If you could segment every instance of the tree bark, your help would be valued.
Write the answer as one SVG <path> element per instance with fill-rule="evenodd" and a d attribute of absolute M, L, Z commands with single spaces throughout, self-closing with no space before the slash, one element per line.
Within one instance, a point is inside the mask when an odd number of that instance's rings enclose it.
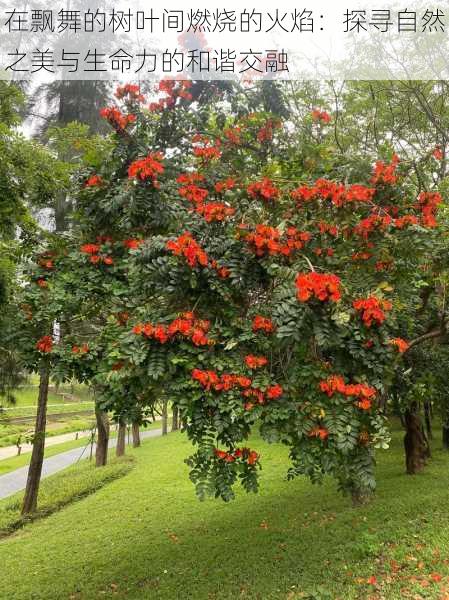
<path fill-rule="evenodd" d="M 443 424 L 442 433 L 442 439 L 443 447 L 445 450 L 449 450 L 449 424 Z"/>
<path fill-rule="evenodd" d="M 133 447 L 138 447 L 141 445 L 140 434 L 139 423 L 137 422 L 133 422 L 132 425 L 132 433 Z"/>
<path fill-rule="evenodd" d="M 97 434 L 96 455 L 96 467 L 104 466 L 107 464 L 108 448 L 110 429 L 108 416 L 106 412 L 102 411 L 96 407 L 95 411 L 98 435 Z"/>
<path fill-rule="evenodd" d="M 49 378 L 50 372 L 49 364 L 46 359 L 41 366 L 38 401 L 32 454 L 30 462 L 24 499 L 22 507 L 22 515 L 33 513 L 36 509 L 44 455 L 46 422 L 48 395 Z"/>
<path fill-rule="evenodd" d="M 126 432 L 126 423 L 122 421 L 119 421 L 118 431 L 117 438 L 116 455 L 117 457 L 122 456 L 125 454 Z"/>
<path fill-rule="evenodd" d="M 162 411 L 162 435 L 167 435 L 168 429 L 168 402 L 167 400 L 163 400 Z"/>
<path fill-rule="evenodd" d="M 422 425 L 419 417 L 412 409 L 407 409 L 405 416 L 406 432 L 404 438 L 404 443 L 406 463 L 406 472 L 411 475 L 415 474 L 423 470 L 426 463 L 426 458 L 428 455 L 428 444 L 427 444 L 423 434 Z"/>
<path fill-rule="evenodd" d="M 430 402 L 426 401 L 425 403 L 424 401 L 424 406 L 425 424 L 427 436 L 429 440 L 433 439 L 432 425 L 431 418 L 431 406 Z"/>
<path fill-rule="evenodd" d="M 177 431 L 179 428 L 179 411 L 178 406 L 174 405 L 172 411 L 172 426 L 171 431 Z"/>

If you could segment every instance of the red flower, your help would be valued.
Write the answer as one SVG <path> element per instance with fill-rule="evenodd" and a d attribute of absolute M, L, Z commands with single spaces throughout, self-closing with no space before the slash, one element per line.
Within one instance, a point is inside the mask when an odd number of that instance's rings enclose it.
<path fill-rule="evenodd" d="M 97 255 L 91 255 L 90 258 L 90 262 L 93 264 L 97 264 L 101 261 L 101 257 Z"/>
<path fill-rule="evenodd" d="M 131 123 L 136 122 L 136 116 L 132 114 L 126 115 L 121 112 L 118 108 L 113 106 L 113 107 L 104 108 L 100 110 L 100 116 L 108 120 L 111 125 L 118 131 L 122 131 Z"/>
<path fill-rule="evenodd" d="M 274 332 L 275 326 L 273 322 L 268 318 L 258 315 L 253 319 L 252 326 L 253 333 L 261 330 L 266 333 L 270 333 Z"/>
<path fill-rule="evenodd" d="M 362 383 L 354 384 L 346 384 L 342 376 L 336 375 L 332 375 L 327 379 L 320 382 L 319 387 L 322 392 L 326 393 L 328 397 L 332 397 L 336 394 L 340 394 L 349 397 L 355 397 L 358 401 L 357 406 L 364 410 L 368 410 L 371 406 L 371 401 L 376 395 L 376 391 L 374 388 Z"/>
<path fill-rule="evenodd" d="M 311 113 L 312 120 L 316 122 L 320 122 L 326 124 L 330 122 L 331 118 L 329 114 L 325 111 L 323 111 L 319 109 L 313 109 Z"/>
<path fill-rule="evenodd" d="M 396 169 L 399 162 L 399 158 L 396 154 L 394 154 L 390 163 L 385 163 L 382 161 L 377 161 L 375 165 L 373 175 L 371 179 L 371 183 L 375 185 L 381 184 L 388 185 L 394 185 L 397 181 Z"/>
<path fill-rule="evenodd" d="M 127 97 L 128 100 L 135 102 L 141 103 L 145 102 L 145 98 L 140 92 L 140 88 L 138 85 L 130 84 L 126 84 L 123 86 L 118 86 L 115 93 L 116 98 L 121 99 Z"/>
<path fill-rule="evenodd" d="M 310 273 L 299 273 L 296 278 L 295 284 L 297 289 L 297 297 L 300 302 L 305 302 L 312 298 L 315 298 L 321 301 L 328 301 L 336 302 L 341 299 L 340 278 L 333 274 L 323 274 L 312 272 Z"/>
<path fill-rule="evenodd" d="M 266 391 L 266 397 L 269 399 L 276 399 L 283 395 L 283 389 L 280 385 L 276 384 L 277 385 L 270 386 Z"/>
<path fill-rule="evenodd" d="M 103 263 L 109 266 L 114 264 L 114 261 L 112 257 L 108 256 L 107 256 L 103 258 Z"/>
<path fill-rule="evenodd" d="M 421 192 L 418 198 L 417 207 L 420 210 L 422 214 L 421 220 L 424 227 L 432 228 L 437 226 L 436 215 L 438 207 L 442 202 L 442 198 L 439 192 Z"/>
<path fill-rule="evenodd" d="M 373 296 L 371 296 L 365 299 L 360 299 L 353 302 L 353 306 L 361 315 L 361 317 L 366 327 L 370 327 L 374 324 L 381 325 L 386 318 L 385 311 L 391 310 L 392 306 L 391 302 L 384 300 L 380 300 Z"/>
<path fill-rule="evenodd" d="M 191 377 L 200 383 L 204 389 L 208 391 L 214 386 L 219 383 L 219 378 L 217 374 L 213 371 L 205 371 L 198 369 L 193 369 Z"/>
<path fill-rule="evenodd" d="M 319 438 L 323 441 L 327 439 L 329 435 L 329 431 L 326 428 L 317 426 L 312 429 L 308 434 L 309 437 L 314 437 Z"/>
<path fill-rule="evenodd" d="M 261 181 L 250 184 L 247 188 L 247 192 L 249 196 L 255 199 L 265 200 L 263 201 L 276 200 L 280 195 L 280 190 L 274 186 L 273 182 L 269 178 L 265 177 Z"/>
<path fill-rule="evenodd" d="M 252 354 L 245 356 L 244 360 L 249 369 L 256 369 L 260 368 L 264 366 L 268 363 L 268 359 L 266 357 L 251 355 Z"/>
<path fill-rule="evenodd" d="M 302 232 L 291 226 L 283 234 L 276 228 L 261 224 L 257 224 L 254 232 L 249 233 L 245 236 L 245 240 L 249 246 L 253 249 L 256 255 L 261 257 L 267 255 L 278 255 L 289 256 L 295 251 L 303 248 L 306 242 L 311 239 L 311 234 L 307 232 Z"/>
<path fill-rule="evenodd" d="M 140 245 L 144 243 L 144 240 L 140 239 L 135 239 L 131 238 L 123 241 L 123 246 L 131 250 L 138 249 Z"/>
<path fill-rule="evenodd" d="M 97 254 L 100 250 L 100 246 L 96 244 L 88 243 L 83 245 L 82 245 L 80 249 L 82 253 L 91 254 Z"/>
<path fill-rule="evenodd" d="M 159 187 L 159 182 L 157 181 L 157 177 L 164 172 L 164 167 L 161 161 L 163 160 L 163 154 L 160 152 L 153 152 L 143 159 L 139 159 L 133 162 L 128 169 L 128 177 L 138 179 L 142 181 L 151 180 L 154 187 Z"/>
<path fill-rule="evenodd" d="M 234 178 L 229 177 L 225 180 L 216 182 L 214 188 L 217 193 L 221 193 L 225 191 L 230 190 L 234 188 L 236 183 Z"/>
<path fill-rule="evenodd" d="M 91 175 L 87 180 L 85 184 L 85 187 L 97 187 L 102 185 L 103 183 L 103 179 L 98 175 Z"/>
<path fill-rule="evenodd" d="M 193 238 L 189 232 L 186 232 L 175 240 L 171 240 L 166 243 L 166 249 L 170 251 L 177 256 L 181 255 L 185 257 L 189 266 L 193 268 L 197 266 L 201 266 L 205 267 L 208 265 L 209 261 L 207 254 L 198 244 Z"/>
<path fill-rule="evenodd" d="M 434 150 L 432 154 L 435 159 L 438 160 L 442 160 L 444 156 L 444 154 L 440 146 L 437 146 Z"/>
<path fill-rule="evenodd" d="M 231 216 L 235 213 L 235 209 L 225 204 L 221 203 L 209 203 L 207 204 L 199 204 L 196 209 L 197 213 L 202 215 L 205 218 L 206 222 L 214 222 L 212 221 L 220 222 L 226 220 L 226 218 Z"/>
<path fill-rule="evenodd" d="M 39 351 L 43 353 L 49 353 L 52 351 L 53 343 L 52 337 L 48 335 L 46 335 L 41 338 L 36 344 L 36 349 Z"/>
<path fill-rule="evenodd" d="M 38 286 L 42 288 L 46 288 L 48 287 L 48 283 L 45 279 L 41 278 L 38 278 L 36 282 Z"/>
<path fill-rule="evenodd" d="M 403 339 L 398 337 L 399 338 L 395 338 L 391 339 L 389 343 L 397 347 L 398 350 L 401 354 L 407 351 L 410 346 L 410 345 L 407 341 Z"/>

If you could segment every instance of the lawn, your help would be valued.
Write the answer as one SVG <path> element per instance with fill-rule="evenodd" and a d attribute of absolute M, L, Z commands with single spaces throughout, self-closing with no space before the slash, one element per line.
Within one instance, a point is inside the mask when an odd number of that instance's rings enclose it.
<path fill-rule="evenodd" d="M 326 600 L 425 598 L 449 599 L 449 512 L 447 508 L 449 481 L 449 456 L 439 449 L 439 439 L 434 444 L 434 457 L 425 472 L 415 477 L 405 476 L 400 436 L 396 434 L 391 450 L 379 454 L 377 495 L 370 505 L 353 510 L 348 500 L 339 495 L 333 482 L 318 487 L 301 478 L 287 483 L 284 477 L 288 463 L 286 449 L 254 439 L 251 444 L 263 454 L 261 493 L 257 496 L 240 493 L 235 501 L 228 504 L 212 499 L 202 503 L 196 500 L 183 460 L 192 449 L 182 433 L 146 441 L 141 448 L 131 452 L 136 459 L 135 467 L 126 475 L 87 497 L 42 520 L 35 522 L 0 542 L 0 563 L 2 567 L 0 598 L 7 600 L 40 599 L 63 599 L 80 600 L 97 598 L 222 600 L 245 599 Z"/>

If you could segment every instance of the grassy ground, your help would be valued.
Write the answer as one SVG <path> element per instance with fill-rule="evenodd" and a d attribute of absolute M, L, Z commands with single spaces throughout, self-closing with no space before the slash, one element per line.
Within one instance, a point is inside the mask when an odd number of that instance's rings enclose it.
<path fill-rule="evenodd" d="M 68 468 L 56 476 L 43 480 L 41 485 L 38 511 L 32 515 L 32 521 L 53 513 L 66 505 L 95 492 L 111 481 L 125 475 L 132 467 L 134 462 L 133 457 L 124 457 L 119 459 L 112 459 L 104 469 L 96 469 L 92 463 L 86 461 Z M 23 493 L 18 493 L 0 502 L 0 539 L 21 527 L 30 523 L 31 517 L 22 517 L 20 513 L 23 497 Z"/>
<path fill-rule="evenodd" d="M 256 439 L 250 444 L 264 455 L 260 496 L 240 494 L 234 502 L 227 504 L 213 500 L 201 503 L 196 500 L 182 459 L 192 450 L 189 443 L 180 433 L 148 441 L 133 453 L 138 463 L 130 473 L 88 497 L 43 520 L 29 525 L 0 543 L 1 584 L 0 595 L 1 600 L 46 599 L 87 600 L 101 598 L 190 600 L 279 599 L 291 600 L 360 599 L 394 600 L 404 598 L 443 600 L 449 598 L 449 458 L 435 441 L 434 457 L 425 472 L 415 477 L 405 476 L 400 438 L 396 436 L 391 450 L 379 454 L 377 495 L 370 505 L 356 509 L 337 493 L 332 480 L 319 488 L 302 478 L 288 483 L 284 477 L 288 463 L 286 450 L 277 446 L 269 446 Z"/>

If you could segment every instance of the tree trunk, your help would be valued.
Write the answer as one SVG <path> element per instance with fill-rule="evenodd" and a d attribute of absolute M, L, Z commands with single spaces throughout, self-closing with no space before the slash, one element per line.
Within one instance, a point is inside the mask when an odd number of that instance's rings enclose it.
<path fill-rule="evenodd" d="M 431 420 L 431 406 L 430 402 L 424 402 L 424 406 L 425 424 L 427 436 L 428 439 L 431 440 L 433 439 L 432 425 Z"/>
<path fill-rule="evenodd" d="M 373 492 L 369 490 L 363 490 L 359 488 L 355 488 L 351 490 L 352 507 L 356 507 L 361 506 L 368 504 L 372 500 L 373 496 Z"/>
<path fill-rule="evenodd" d="M 162 411 L 162 435 L 167 435 L 168 429 L 168 402 L 167 400 L 163 400 Z"/>
<path fill-rule="evenodd" d="M 449 423 L 445 423 L 444 425 L 443 423 L 442 434 L 442 439 L 443 447 L 445 450 L 449 450 Z"/>
<path fill-rule="evenodd" d="M 24 499 L 22 507 L 22 515 L 31 513 L 35 511 L 37 507 L 37 501 L 41 476 L 45 445 L 46 416 L 47 412 L 49 378 L 50 370 L 48 361 L 44 361 L 40 370 L 40 377 L 38 401 L 32 454 L 30 462 Z"/>
<path fill-rule="evenodd" d="M 422 471 L 426 463 L 426 458 L 428 455 L 428 445 L 427 445 L 423 434 L 422 425 L 419 416 L 409 408 L 405 414 L 406 432 L 404 438 L 404 443 L 406 463 L 406 473 L 412 475 Z"/>
<path fill-rule="evenodd" d="M 138 447 L 141 445 L 140 434 L 139 423 L 137 422 L 133 422 L 132 425 L 132 433 L 133 447 Z"/>
<path fill-rule="evenodd" d="M 116 455 L 117 457 L 122 456 L 125 454 L 126 432 L 126 426 L 125 422 L 121 421 L 119 423 L 117 438 Z"/>
<path fill-rule="evenodd" d="M 96 407 L 95 409 L 97 428 L 98 433 L 97 437 L 96 454 L 96 467 L 105 466 L 107 463 L 108 449 L 109 435 L 110 431 L 109 420 L 107 413 L 101 410 Z"/>
<path fill-rule="evenodd" d="M 172 411 L 172 426 L 171 431 L 177 431 L 179 428 L 179 411 L 178 406 L 174 405 Z"/>

